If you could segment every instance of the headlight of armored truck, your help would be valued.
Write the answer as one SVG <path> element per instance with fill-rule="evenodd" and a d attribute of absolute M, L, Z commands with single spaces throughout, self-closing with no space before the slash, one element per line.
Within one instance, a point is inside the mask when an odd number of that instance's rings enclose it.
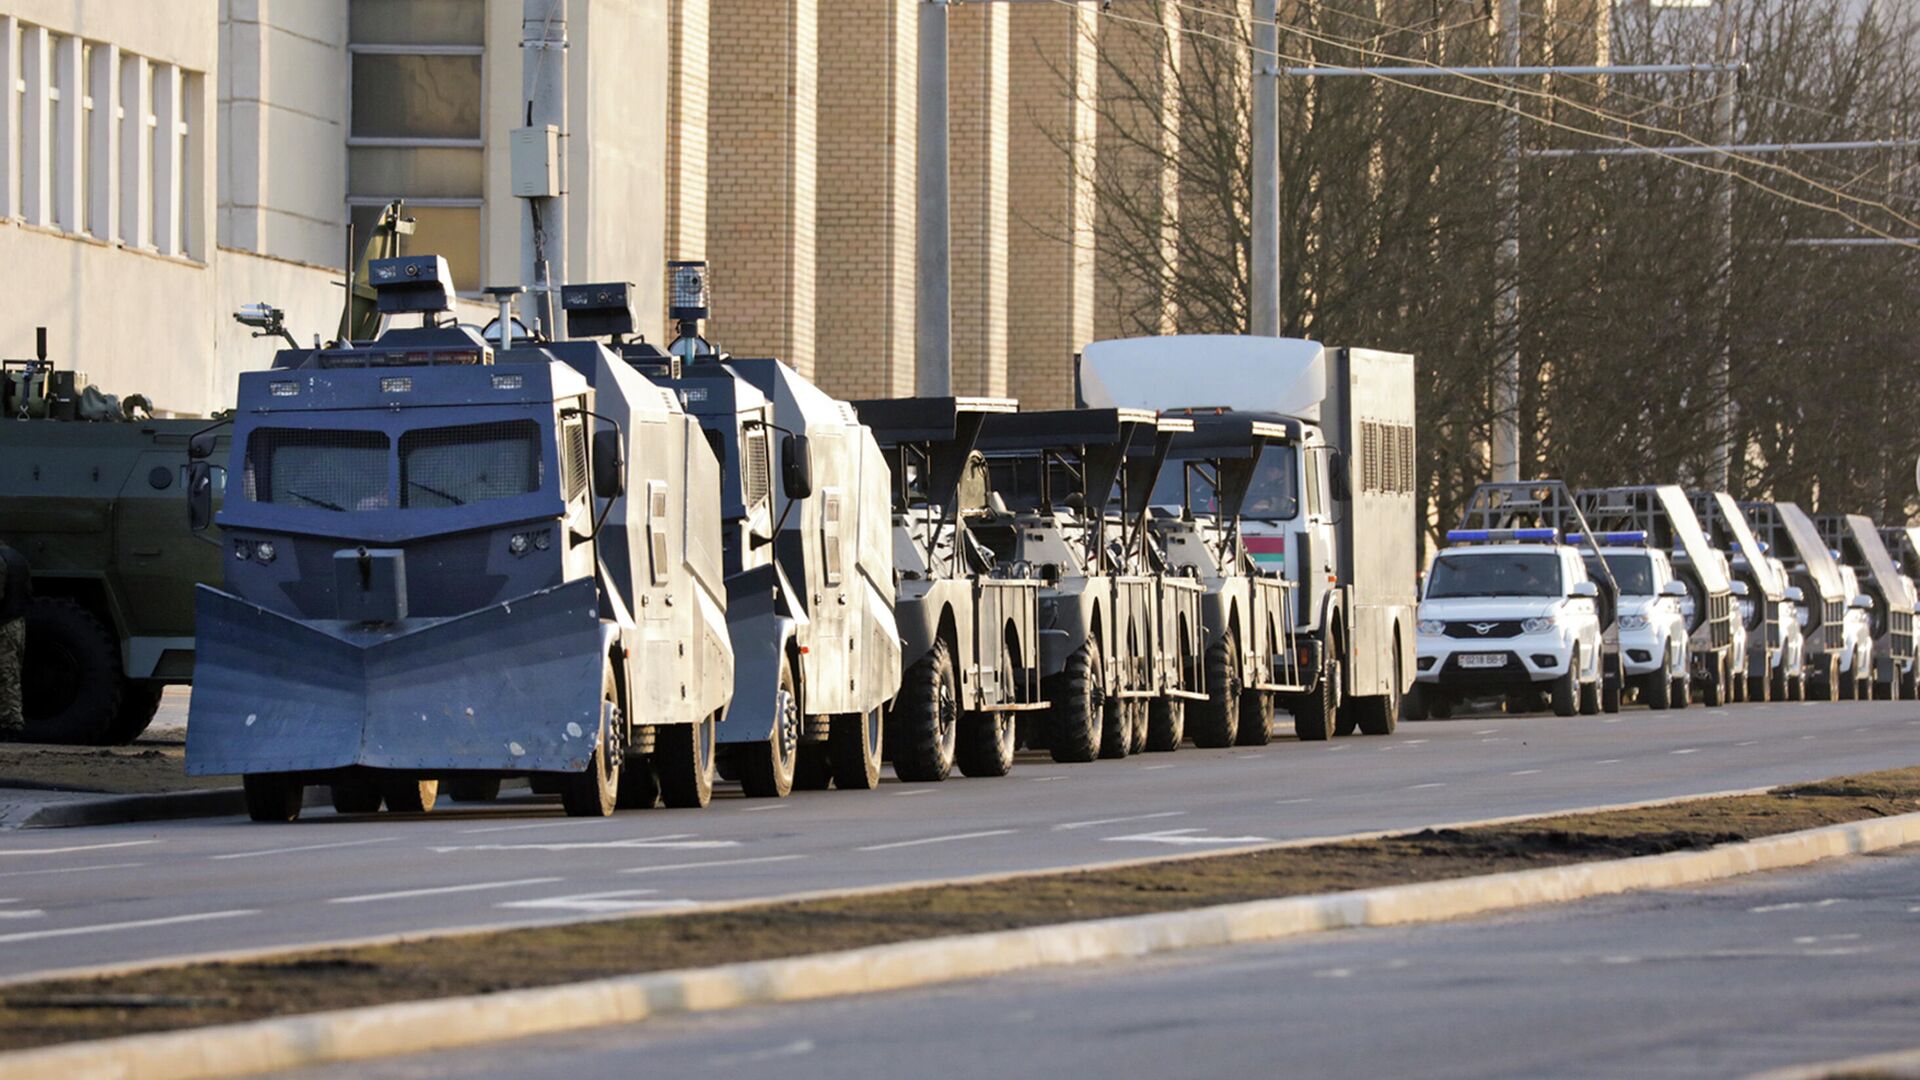
<path fill-rule="evenodd" d="M 272 563 L 276 556 L 276 550 L 274 544 L 269 541 L 262 541 L 254 546 L 254 555 L 262 563 Z"/>
<path fill-rule="evenodd" d="M 1445 632 L 1445 622 L 1438 620 L 1421 620 L 1417 626 L 1418 632 L 1422 634 L 1437 635 Z"/>
<path fill-rule="evenodd" d="M 244 540 L 236 540 L 234 546 L 234 556 L 237 561 L 246 561 L 252 559 L 252 545 L 248 542 Z"/>
<path fill-rule="evenodd" d="M 509 551 L 516 556 L 522 555 L 528 550 L 529 542 L 526 534 L 514 534 L 509 541 Z"/>

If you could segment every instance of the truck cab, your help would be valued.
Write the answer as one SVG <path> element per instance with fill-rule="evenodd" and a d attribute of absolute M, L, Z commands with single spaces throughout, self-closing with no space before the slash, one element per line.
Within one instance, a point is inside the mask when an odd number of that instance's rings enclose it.
<path fill-rule="evenodd" d="M 1783 563 L 1789 584 L 1801 591 L 1798 616 L 1803 638 L 1803 685 L 1807 699 L 1832 700 L 1842 692 L 1842 665 L 1847 662 L 1845 613 L 1856 593 L 1848 591 L 1840 573 L 1840 565 L 1820 534 L 1812 518 L 1792 501 L 1750 501 L 1739 504 L 1755 533 Z"/>
<path fill-rule="evenodd" d="M 1738 504 L 1726 492 L 1694 491 L 1687 495 L 1709 542 L 1726 558 L 1728 573 L 1735 586 L 1738 671 L 1744 676 L 1744 682 L 1736 682 L 1737 700 L 1763 701 L 1784 699 L 1786 685 L 1780 662 L 1788 633 L 1792 634 L 1797 657 L 1798 630 L 1785 595 L 1787 580 L 1767 553 L 1767 545 L 1755 536 Z"/>
<path fill-rule="evenodd" d="M 1866 664 L 1854 663 L 1849 669 L 1855 697 L 1864 686 L 1868 697 L 1899 699 L 1905 686 L 1912 681 L 1915 661 L 1914 604 L 1906 581 L 1873 520 L 1858 514 L 1820 514 L 1814 519 L 1822 537 L 1844 568 L 1852 571 L 1855 583 L 1850 586 L 1850 612 L 1863 598 L 1870 648 Z"/>

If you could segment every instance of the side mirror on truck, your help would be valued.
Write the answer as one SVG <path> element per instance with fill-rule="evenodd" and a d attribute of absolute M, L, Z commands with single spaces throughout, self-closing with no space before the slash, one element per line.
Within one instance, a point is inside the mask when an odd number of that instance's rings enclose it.
<path fill-rule="evenodd" d="M 592 484 L 595 497 L 611 500 L 626 494 L 626 468 L 620 431 L 616 429 L 596 431 L 592 443 Z"/>
<path fill-rule="evenodd" d="M 1789 586 L 1785 593 L 1785 598 L 1792 603 L 1799 604 L 1803 603 L 1805 599 L 1804 591 L 1798 586 Z"/>
<path fill-rule="evenodd" d="M 787 434 L 782 441 L 782 479 L 784 494 L 791 500 L 805 499 L 813 493 L 813 479 L 808 439 L 805 435 Z"/>
<path fill-rule="evenodd" d="M 198 533 L 203 532 L 211 526 L 213 517 L 212 492 L 213 485 L 211 464 L 202 456 L 189 462 L 187 478 L 187 500 L 190 532 Z"/>
<path fill-rule="evenodd" d="M 1352 499 L 1352 491 L 1348 458 L 1345 453 L 1337 449 L 1329 449 L 1327 459 L 1328 480 L 1331 497 L 1335 500 L 1344 502 Z"/>
<path fill-rule="evenodd" d="M 1871 611 L 1874 606 L 1874 602 L 1871 596 L 1864 594 L 1854 596 L 1850 602 L 1850 606 L 1856 609 Z"/>
<path fill-rule="evenodd" d="M 1685 598 L 1690 594 L 1685 583 L 1678 580 L 1669 580 L 1661 589 L 1661 596 L 1677 598 Z"/>
<path fill-rule="evenodd" d="M 1569 595 L 1574 598 L 1593 599 L 1599 597 L 1599 589 L 1596 583 L 1589 581 L 1581 581 L 1573 584 Z"/>

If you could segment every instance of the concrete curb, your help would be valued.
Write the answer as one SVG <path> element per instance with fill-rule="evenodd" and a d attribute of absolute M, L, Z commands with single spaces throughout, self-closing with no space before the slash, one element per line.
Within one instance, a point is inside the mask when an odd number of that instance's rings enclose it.
<path fill-rule="evenodd" d="M 827 954 L 622 977 L 504 993 L 371 1007 L 0 1054 L 0 1071 L 13 1080 L 138 1077 L 147 1080 L 210 1078 L 433 1051 L 678 1014 L 904 989 L 1041 968 L 1141 956 L 1174 950 L 1266 941 L 1323 930 L 1436 922 L 1477 914 L 1646 889 L 1678 887 L 1920 842 L 1920 813 L 1792 833 L 1696 851 L 1332 894 L 1261 901 L 1176 912 L 894 944 Z"/>
<path fill-rule="evenodd" d="M 241 788 L 216 788 L 187 791 L 79 798 L 49 804 L 32 811 L 8 829 L 84 827 L 182 819 L 244 815 L 246 811 L 244 792 Z M 307 792 L 305 805 L 311 807 L 329 805 L 326 788 L 318 788 Z"/>

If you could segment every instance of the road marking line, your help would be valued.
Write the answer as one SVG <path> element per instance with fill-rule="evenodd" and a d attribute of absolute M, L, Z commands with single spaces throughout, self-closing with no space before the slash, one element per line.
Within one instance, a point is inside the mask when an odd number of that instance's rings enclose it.
<path fill-rule="evenodd" d="M 124 922 L 15 933 L 0 936 L 0 944 L 57 937 L 74 936 L 232 918 L 259 914 L 258 909 L 238 909 Z"/>
<path fill-rule="evenodd" d="M 1698 753 L 1699 748 L 1680 748 L 1669 752 L 1673 755 L 1682 755 Z"/>
<path fill-rule="evenodd" d="M 812 1052 L 816 1048 L 813 1040 L 803 1038 L 784 1045 L 757 1051 L 718 1055 L 709 1058 L 709 1066 L 723 1068 L 783 1058 L 802 1056 Z"/>
<path fill-rule="evenodd" d="M 336 904 L 348 904 L 508 888 L 554 883 L 565 879 L 558 877 L 545 877 L 507 881 L 487 882 L 438 887 L 434 887 L 334 898 L 328 902 Z"/>
<path fill-rule="evenodd" d="M 1167 818 L 1186 815 L 1187 811 L 1167 811 L 1076 822 L 1057 824 L 1051 827 L 1057 832 L 1132 821 Z"/>
<path fill-rule="evenodd" d="M 0 920 L 15 919 L 25 919 L 45 916 L 45 912 L 41 909 L 11 909 L 0 912 Z"/>
<path fill-rule="evenodd" d="M 1175 768 L 1177 766 L 1173 764 L 1160 764 L 1143 767 L 1142 771 L 1155 771 Z"/>
<path fill-rule="evenodd" d="M 1447 786 L 1444 782 L 1429 782 L 1427 783 L 1412 785 L 1406 790 L 1415 790 L 1439 788 Z"/>
<path fill-rule="evenodd" d="M 627 868 L 617 871 L 624 874 L 641 874 L 718 867 L 723 867 L 791 861 L 806 858 L 803 854 L 786 854 L 729 860 L 716 860 Z"/>
<path fill-rule="evenodd" d="M 1428 742 L 1430 740 L 1424 739 L 1412 739 L 1410 740 L 1402 740 L 1401 745 L 1411 746 L 1414 745 L 1420 745 Z"/>
<path fill-rule="evenodd" d="M 1258 836 L 1226 836 L 1192 835 L 1202 832 L 1197 827 L 1102 838 L 1107 842 L 1142 842 L 1175 845 L 1208 845 L 1270 842 L 1269 838 Z"/>
<path fill-rule="evenodd" d="M 210 856 L 209 859 L 219 861 L 258 857 L 360 846 L 391 841 L 398 837 L 389 836 L 368 839 L 299 846 L 287 848 L 228 853 Z"/>
<path fill-rule="evenodd" d="M 57 848 L 0 850 L 0 855 L 30 855 L 61 854 L 156 844 L 160 840 L 148 839 L 61 847 Z"/>
<path fill-rule="evenodd" d="M 497 908 L 529 910 L 554 909 L 600 913 L 687 906 L 691 904 L 689 899 L 645 900 L 637 898 L 658 894 L 656 889 L 630 889 L 569 895 L 496 904 Z"/>
<path fill-rule="evenodd" d="M 1735 743 L 1735 747 L 1747 747 L 1759 744 L 1759 740 L 1748 740 Z"/>
<path fill-rule="evenodd" d="M 1810 734 L 1800 736 L 1801 741 L 1811 741 L 1815 739 L 1815 736 Z"/>
<path fill-rule="evenodd" d="M 1476 735 L 1487 735 L 1496 733 L 1501 729 L 1484 729 L 1473 732 Z"/>
<path fill-rule="evenodd" d="M 768 805 L 747 807 L 739 811 L 742 813 L 767 812 L 788 809 L 790 804 L 784 803 L 776 803 Z"/>
<path fill-rule="evenodd" d="M 934 793 L 934 789 L 925 787 L 921 787 L 892 793 L 895 797 L 904 797 L 931 794 Z"/>
<path fill-rule="evenodd" d="M 1070 779 L 1065 775 L 1051 775 L 1028 778 L 1031 782 L 1046 782 Z"/>
<path fill-rule="evenodd" d="M 611 818 L 594 821 L 590 819 L 570 819 L 560 821 L 551 821 L 461 830 L 462 833 L 468 835 L 583 825 L 604 825 L 610 822 Z"/>
<path fill-rule="evenodd" d="M 1510 772 L 1509 776 L 1522 776 L 1539 774 L 1542 770 L 1538 769 L 1527 769 Z"/>
<path fill-rule="evenodd" d="M 1755 906 L 1748 909 L 1749 913 L 1768 913 L 1781 911 L 1814 908 L 1824 908 L 1846 902 L 1841 898 L 1829 898 L 1818 901 L 1810 902 L 1786 902 L 1768 905 Z"/>
<path fill-rule="evenodd" d="M 632 849 L 636 848 L 690 850 L 737 847 L 741 842 L 732 840 L 705 840 L 691 839 L 695 834 L 684 833 L 603 841 L 579 841 L 547 843 L 507 844 L 482 844 L 429 847 L 435 853 L 511 851 L 534 851 L 557 852 L 585 850 Z"/>
<path fill-rule="evenodd" d="M 1306 803 L 1314 801 L 1309 797 L 1300 797 L 1287 799 L 1277 800 L 1274 805 L 1293 805 Z"/>
<path fill-rule="evenodd" d="M 1337 752 L 1346 750 L 1350 748 L 1348 745 L 1337 745 L 1327 749 L 1327 752 Z"/>
<path fill-rule="evenodd" d="M 1614 764 L 1621 763 L 1623 759 L 1602 759 L 1595 762 L 1597 764 Z"/>
<path fill-rule="evenodd" d="M 1334 978 L 1349 978 L 1352 974 L 1352 970 L 1345 968 L 1330 968 L 1312 972 L 1313 977 Z"/>
<path fill-rule="evenodd" d="M 880 851 L 915 846 L 1011 834 L 1017 831 L 1013 829 L 1001 829 L 974 832 L 887 843 L 860 847 L 855 850 L 865 852 Z"/>
<path fill-rule="evenodd" d="M 113 864 L 100 864 L 85 866 L 48 868 L 32 870 L 0 872 L 0 878 L 8 878 L 24 876 L 37 876 L 41 875 L 144 867 L 146 863 L 136 862 Z"/>

